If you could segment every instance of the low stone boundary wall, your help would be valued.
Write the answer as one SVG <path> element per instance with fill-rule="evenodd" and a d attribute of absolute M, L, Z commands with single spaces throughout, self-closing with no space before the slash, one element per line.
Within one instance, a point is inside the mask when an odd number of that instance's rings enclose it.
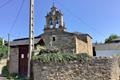
<path fill-rule="evenodd" d="M 81 63 L 80 61 L 72 61 L 65 63 L 40 63 L 39 61 L 35 61 L 33 62 L 33 66 L 34 80 L 119 80 L 119 68 L 118 59 L 116 58 L 108 58 L 106 57 L 102 58 L 103 57 L 98 58 L 97 57 L 90 60 L 85 63 Z"/>

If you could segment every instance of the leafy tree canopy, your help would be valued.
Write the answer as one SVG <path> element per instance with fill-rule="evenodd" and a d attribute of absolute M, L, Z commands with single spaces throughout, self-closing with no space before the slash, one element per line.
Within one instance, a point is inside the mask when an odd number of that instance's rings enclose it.
<path fill-rule="evenodd" d="M 2 38 L 0 38 L 0 45 L 2 45 Z"/>
<path fill-rule="evenodd" d="M 8 50 L 7 46 L 3 45 L 2 44 L 2 38 L 0 38 L 0 59 L 4 57 L 7 57 L 7 50 Z"/>
<path fill-rule="evenodd" d="M 106 40 L 105 38 L 105 43 L 111 43 L 113 40 L 118 38 L 119 36 L 115 34 L 111 34 Z"/>

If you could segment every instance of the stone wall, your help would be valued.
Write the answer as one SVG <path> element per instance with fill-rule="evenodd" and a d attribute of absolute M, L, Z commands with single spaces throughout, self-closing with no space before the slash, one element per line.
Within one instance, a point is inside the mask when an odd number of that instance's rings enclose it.
<path fill-rule="evenodd" d="M 91 37 L 87 36 L 83 36 L 79 37 L 76 37 L 76 53 L 88 53 L 88 55 L 93 56 L 93 52 L 92 41 Z"/>
<path fill-rule="evenodd" d="M 87 37 L 87 47 L 89 55 L 93 56 L 93 49 L 92 40 L 89 36 L 85 36 Z"/>
<path fill-rule="evenodd" d="M 50 63 L 48 64 L 38 62 L 40 61 L 35 61 L 33 62 L 33 66 L 34 80 L 119 80 L 119 70 L 118 59 L 116 58 L 95 58 L 91 60 L 90 60 L 85 63 L 81 63 L 80 61 L 74 61 L 66 63 L 62 64 L 64 63 Z"/>
<path fill-rule="evenodd" d="M 10 52 L 10 56 L 9 67 L 9 72 L 12 73 L 18 73 L 18 68 L 19 64 L 18 66 L 19 61 L 18 57 L 19 53 L 19 50 L 16 46 L 15 48 L 11 48 Z"/>
<path fill-rule="evenodd" d="M 73 34 L 68 33 L 64 32 L 56 31 L 52 31 L 54 32 L 50 32 L 44 33 L 42 36 L 43 41 L 44 39 L 45 44 L 48 48 L 52 46 L 57 48 L 62 52 L 71 52 L 69 53 L 73 52 L 72 53 L 74 52 L 76 47 L 75 43 L 75 39 L 73 35 Z M 53 37 L 55 37 L 55 41 L 53 41 Z"/>
<path fill-rule="evenodd" d="M 42 39 L 44 40 L 45 44 L 48 48 L 52 46 L 57 48 L 62 52 L 68 52 L 72 53 L 70 52 L 75 53 L 87 53 L 91 56 L 93 56 L 93 54 L 92 49 L 93 51 L 92 46 L 92 39 L 88 36 L 78 36 L 73 33 L 66 32 L 62 31 L 64 32 L 58 31 L 52 31 L 50 32 L 50 31 L 42 34 Z M 55 39 L 55 41 L 53 41 L 53 36 Z"/>
<path fill-rule="evenodd" d="M 88 53 L 88 48 L 87 50 L 88 46 L 87 48 L 87 44 L 88 43 L 84 42 L 76 37 L 76 53 Z"/>

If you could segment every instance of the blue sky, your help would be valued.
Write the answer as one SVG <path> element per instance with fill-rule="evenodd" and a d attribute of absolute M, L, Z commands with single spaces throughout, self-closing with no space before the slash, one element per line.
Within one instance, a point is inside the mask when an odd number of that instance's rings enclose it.
<path fill-rule="evenodd" d="M 93 38 L 94 43 L 95 42 L 97 41 L 99 42 L 104 41 L 104 39 L 113 33 L 119 35 L 120 35 L 120 0 L 55 0 L 55 4 L 57 8 L 61 10 L 64 14 L 64 19 L 67 29 L 67 31 L 74 32 L 79 32 L 86 33 L 90 34 Z M 8 32 L 11 32 L 11 39 L 14 39 L 28 36 L 29 28 L 29 0 L 24 0 L 24 3 L 19 15 L 15 21 L 16 16 L 19 10 L 21 4 L 23 0 L 12 0 L 4 6 L 2 8 L 1 5 L 2 5 L 8 1 L 9 0 L 1 0 L 0 7 L 0 36 L 6 39 L 7 39 L 7 36 Z M 53 2 L 51 1 L 53 0 L 35 0 L 35 34 L 36 36 L 42 33 L 45 23 L 45 17 L 47 12 L 49 12 Z M 13 23 L 15 25 L 12 27 Z"/>

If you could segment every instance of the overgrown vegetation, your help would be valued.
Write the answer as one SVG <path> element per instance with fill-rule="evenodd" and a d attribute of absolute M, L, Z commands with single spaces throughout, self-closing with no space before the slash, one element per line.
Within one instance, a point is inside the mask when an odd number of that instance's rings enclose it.
<path fill-rule="evenodd" d="M 7 46 L 3 45 L 2 38 L 0 38 L 0 59 L 6 57 L 7 57 L 7 50 L 8 50 Z"/>
<path fill-rule="evenodd" d="M 82 62 L 85 62 L 92 57 L 89 56 L 85 53 L 80 54 L 66 53 L 48 53 L 50 54 L 45 54 L 37 55 L 33 57 L 33 60 L 39 60 L 41 62 L 45 63 L 56 62 L 54 63 L 61 62 L 66 62 L 71 61 L 78 60 Z"/>
<path fill-rule="evenodd" d="M 6 57 L 7 57 L 7 50 L 8 50 L 7 46 L 0 45 L 0 59 Z"/>
<path fill-rule="evenodd" d="M 56 48 L 50 49 L 48 49 L 44 46 L 40 46 L 38 45 L 36 50 L 35 53 L 39 55 L 43 54 L 46 53 L 44 54 L 51 53 L 58 53 L 60 51 Z"/>
<path fill-rule="evenodd" d="M 2 45 L 2 38 L 0 36 L 0 45 Z"/>
<path fill-rule="evenodd" d="M 87 60 L 91 58 L 87 53 L 76 54 L 74 53 L 64 53 L 58 52 L 60 51 L 56 48 L 51 49 L 47 49 L 44 47 L 38 46 L 37 49 L 38 50 L 34 53 L 38 55 L 33 56 L 33 60 L 37 60 L 44 63 L 56 62 L 54 63 L 61 62 L 66 62 L 71 61 L 78 60 L 82 62 L 86 62 Z"/>
<path fill-rule="evenodd" d="M 4 66 L 2 69 L 2 76 L 6 77 L 10 77 L 9 76 L 8 66 Z"/>
<path fill-rule="evenodd" d="M 26 78 L 15 73 L 11 74 L 10 74 L 8 70 L 8 66 L 4 66 L 2 70 L 2 76 L 6 77 L 7 80 L 26 80 L 28 79 L 24 79 Z M 29 80 L 30 80 L 30 79 L 29 78 Z"/>

